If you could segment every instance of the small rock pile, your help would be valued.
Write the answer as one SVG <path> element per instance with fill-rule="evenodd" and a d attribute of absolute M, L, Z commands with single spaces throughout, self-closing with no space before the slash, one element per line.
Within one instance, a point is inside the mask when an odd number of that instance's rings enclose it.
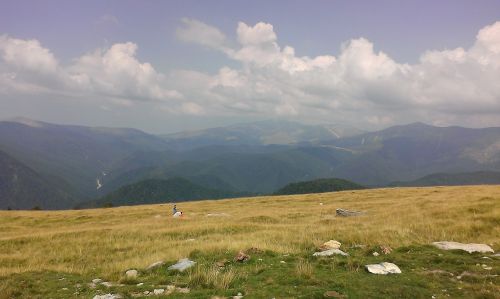
<path fill-rule="evenodd" d="M 318 252 L 313 253 L 313 256 L 328 256 L 337 255 L 348 256 L 349 254 L 339 249 L 341 245 L 341 243 L 335 240 L 330 240 L 324 243 L 319 247 L 320 251 Z"/>
<path fill-rule="evenodd" d="M 383 262 L 379 264 L 370 264 L 365 266 L 367 270 L 371 273 L 376 274 L 380 274 L 384 275 L 391 274 L 400 274 L 402 273 L 398 266 L 392 263 L 384 262 Z"/>
<path fill-rule="evenodd" d="M 242 251 L 239 251 L 237 255 L 235 256 L 234 260 L 237 262 L 244 262 L 250 259 L 250 255 L 249 255 Z"/>
<path fill-rule="evenodd" d="M 184 259 L 181 259 L 175 264 L 168 267 L 168 270 L 177 270 L 181 272 L 195 265 L 197 263 L 186 258 L 182 258 Z"/>

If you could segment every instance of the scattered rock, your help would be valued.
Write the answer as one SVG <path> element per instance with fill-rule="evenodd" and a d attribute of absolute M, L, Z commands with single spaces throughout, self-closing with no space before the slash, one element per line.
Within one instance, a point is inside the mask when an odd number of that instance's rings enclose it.
<path fill-rule="evenodd" d="M 433 242 L 432 244 L 436 247 L 440 249 L 447 250 L 452 250 L 456 249 L 466 251 L 470 253 L 477 252 L 489 252 L 494 253 L 493 249 L 489 246 L 485 244 L 477 244 L 473 243 L 467 244 L 457 242 L 441 241 L 439 242 Z"/>
<path fill-rule="evenodd" d="M 107 294 L 103 295 L 96 295 L 92 298 L 95 299 L 119 299 L 124 298 L 121 295 L 117 294 Z"/>
<path fill-rule="evenodd" d="M 145 295 L 149 295 L 151 292 L 147 290 L 142 293 Z"/>
<path fill-rule="evenodd" d="M 178 270 L 181 272 L 195 265 L 197 263 L 186 258 L 183 259 L 180 259 L 177 263 L 168 267 L 168 270 Z"/>
<path fill-rule="evenodd" d="M 281 262 L 280 260 L 280 263 L 285 264 L 286 262 L 282 260 Z"/>
<path fill-rule="evenodd" d="M 326 291 L 323 295 L 324 297 L 329 298 L 346 298 L 346 296 L 335 291 Z"/>
<path fill-rule="evenodd" d="M 174 292 L 176 288 L 175 285 L 167 285 L 166 288 L 166 294 L 170 294 Z"/>
<path fill-rule="evenodd" d="M 223 266 L 224 268 L 226 264 L 230 262 L 226 259 L 222 259 L 224 260 L 221 260 L 215 263 L 217 267 L 223 268 Z"/>
<path fill-rule="evenodd" d="M 190 293 L 190 289 L 188 288 L 181 288 L 177 287 L 176 290 L 177 292 L 186 294 L 189 293 Z"/>
<path fill-rule="evenodd" d="M 109 288 L 109 287 L 113 287 L 114 286 L 113 283 L 109 282 L 102 282 L 101 285 L 105 286 Z"/>
<path fill-rule="evenodd" d="M 329 249 L 331 250 L 327 250 L 319 252 L 316 252 L 312 255 L 315 256 L 326 256 L 339 255 L 348 256 L 349 254 L 342 251 L 343 250 L 337 249 Z"/>
<path fill-rule="evenodd" d="M 320 248 L 322 250 L 339 249 L 341 245 L 341 243 L 335 240 L 329 240 L 321 245 Z"/>
<path fill-rule="evenodd" d="M 148 271 L 150 271 L 160 267 L 164 265 L 166 263 L 163 261 L 158 261 L 156 262 L 151 264 L 145 269 Z"/>
<path fill-rule="evenodd" d="M 240 252 L 236 255 L 235 260 L 235 261 L 239 262 L 243 262 L 249 260 L 250 258 L 251 257 L 242 251 L 238 251 Z"/>
<path fill-rule="evenodd" d="M 324 205 L 322 204 L 324 203 L 319 203 L 320 206 Z"/>
<path fill-rule="evenodd" d="M 383 262 L 379 264 L 370 264 L 365 266 L 367 270 L 371 273 L 376 274 L 380 274 L 384 275 L 389 274 L 398 274 L 402 273 L 398 266 L 392 263 L 384 262 Z"/>
<path fill-rule="evenodd" d="M 379 253 L 377 252 L 373 252 L 372 255 L 375 256 L 379 256 Z"/>
<path fill-rule="evenodd" d="M 131 279 L 136 279 L 138 276 L 138 271 L 134 269 L 133 269 L 126 271 L 125 276 L 126 274 L 126 278 Z"/>
<path fill-rule="evenodd" d="M 154 295 L 160 295 L 164 293 L 166 291 L 163 289 L 154 289 L 153 292 Z"/>
<path fill-rule="evenodd" d="M 232 297 L 234 299 L 242 299 L 244 297 L 242 293 L 240 291 L 237 295 Z"/>
<path fill-rule="evenodd" d="M 392 248 L 388 246 L 385 246 L 381 245 L 380 248 L 383 254 L 386 255 L 391 253 L 392 252 Z"/>
<path fill-rule="evenodd" d="M 144 283 L 139 283 L 135 286 L 140 287 L 144 285 Z"/>
<path fill-rule="evenodd" d="M 366 212 L 360 211 L 353 211 L 342 209 L 338 208 L 340 209 L 336 209 L 336 215 L 338 216 L 345 217 L 358 216 L 363 214 Z"/>
<path fill-rule="evenodd" d="M 481 265 L 483 269 L 488 270 L 492 270 L 492 267 L 488 266 L 484 264 Z"/>
<path fill-rule="evenodd" d="M 102 279 L 96 278 L 97 279 L 93 279 L 92 282 L 92 283 L 97 284 L 101 283 L 102 281 Z"/>

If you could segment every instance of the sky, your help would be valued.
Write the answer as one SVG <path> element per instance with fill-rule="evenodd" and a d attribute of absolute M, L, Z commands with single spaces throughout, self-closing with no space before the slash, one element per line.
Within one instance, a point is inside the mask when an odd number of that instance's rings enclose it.
<path fill-rule="evenodd" d="M 313 1 L 91 1 L 12 1 L 0 0 L 0 119 L 23 117 L 56 123 L 138 128 L 153 133 L 166 133 L 268 119 L 292 120 L 307 123 L 331 123 L 372 130 L 419 121 L 440 126 L 457 125 L 469 127 L 500 126 L 500 1 Z"/>

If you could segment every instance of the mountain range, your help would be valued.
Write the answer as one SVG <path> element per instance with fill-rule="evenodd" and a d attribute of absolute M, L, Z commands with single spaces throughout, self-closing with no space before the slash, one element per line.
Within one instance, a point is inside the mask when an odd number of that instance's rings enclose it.
<path fill-rule="evenodd" d="M 1 166 L 0 178 L 13 178 L 15 173 L 5 167 L 7 161 L 33 178 L 25 189 L 34 189 L 33 180 L 59 195 L 51 195 L 52 204 L 47 198 L 37 202 L 16 193 L 22 185 L 2 184 L 0 192 L 0 208 L 5 208 L 7 204 L 13 208 L 30 208 L 36 204 L 44 208 L 65 208 L 101 198 L 125 186 L 148 180 L 159 180 L 163 182 L 173 178 L 182 178 L 199 187 L 223 193 L 246 194 L 272 193 L 290 183 L 325 178 L 341 178 L 366 186 L 385 186 L 394 182 L 412 181 L 436 173 L 466 173 L 482 171 L 500 171 L 500 128 L 486 128 L 476 129 L 457 127 L 437 127 L 419 123 L 391 127 L 381 131 L 369 132 L 339 126 L 321 125 L 308 125 L 292 122 L 268 121 L 165 135 L 153 135 L 135 129 L 91 127 L 53 124 L 27 119 L 0 121 L 0 149 L 6 157 Z M 15 203 L 24 201 L 28 203 L 21 205 Z"/>

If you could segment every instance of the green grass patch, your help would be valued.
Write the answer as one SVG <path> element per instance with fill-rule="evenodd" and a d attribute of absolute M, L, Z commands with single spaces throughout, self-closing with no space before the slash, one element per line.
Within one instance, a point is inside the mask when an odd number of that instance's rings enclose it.
<path fill-rule="evenodd" d="M 500 283 L 499 274 L 500 261 L 494 258 L 484 259 L 484 254 L 470 254 L 459 251 L 443 251 L 430 246 L 414 246 L 399 247 L 388 255 L 372 256 L 373 248 L 347 250 L 351 255 L 347 257 L 338 256 L 317 258 L 311 256 L 312 252 L 306 252 L 296 255 L 285 255 L 269 251 L 252 251 L 250 260 L 236 263 L 233 259 L 236 252 L 221 249 L 208 252 L 195 250 L 188 256 L 197 262 L 196 266 L 182 272 L 166 270 L 174 261 L 169 261 L 164 266 L 149 272 L 139 269 L 139 278 L 132 280 L 122 278 L 119 282 L 123 284 L 109 288 L 102 285 L 92 288 L 89 284 L 94 277 L 84 277 L 72 274 L 51 272 L 14 274 L 0 279 L 0 299 L 13 298 L 92 298 L 95 294 L 118 293 L 126 298 L 139 297 L 145 291 L 151 291 L 171 285 L 190 288 L 190 294 L 174 293 L 167 298 L 209 298 L 213 296 L 233 296 L 240 292 L 247 298 L 322 298 L 325 291 L 334 291 L 352 298 L 445 298 L 497 298 Z M 364 265 L 383 261 L 392 262 L 399 266 L 403 273 L 399 275 L 376 275 L 368 273 Z M 225 261 L 224 267 L 217 266 L 218 261 Z M 483 264 L 494 269 L 485 271 Z"/>

